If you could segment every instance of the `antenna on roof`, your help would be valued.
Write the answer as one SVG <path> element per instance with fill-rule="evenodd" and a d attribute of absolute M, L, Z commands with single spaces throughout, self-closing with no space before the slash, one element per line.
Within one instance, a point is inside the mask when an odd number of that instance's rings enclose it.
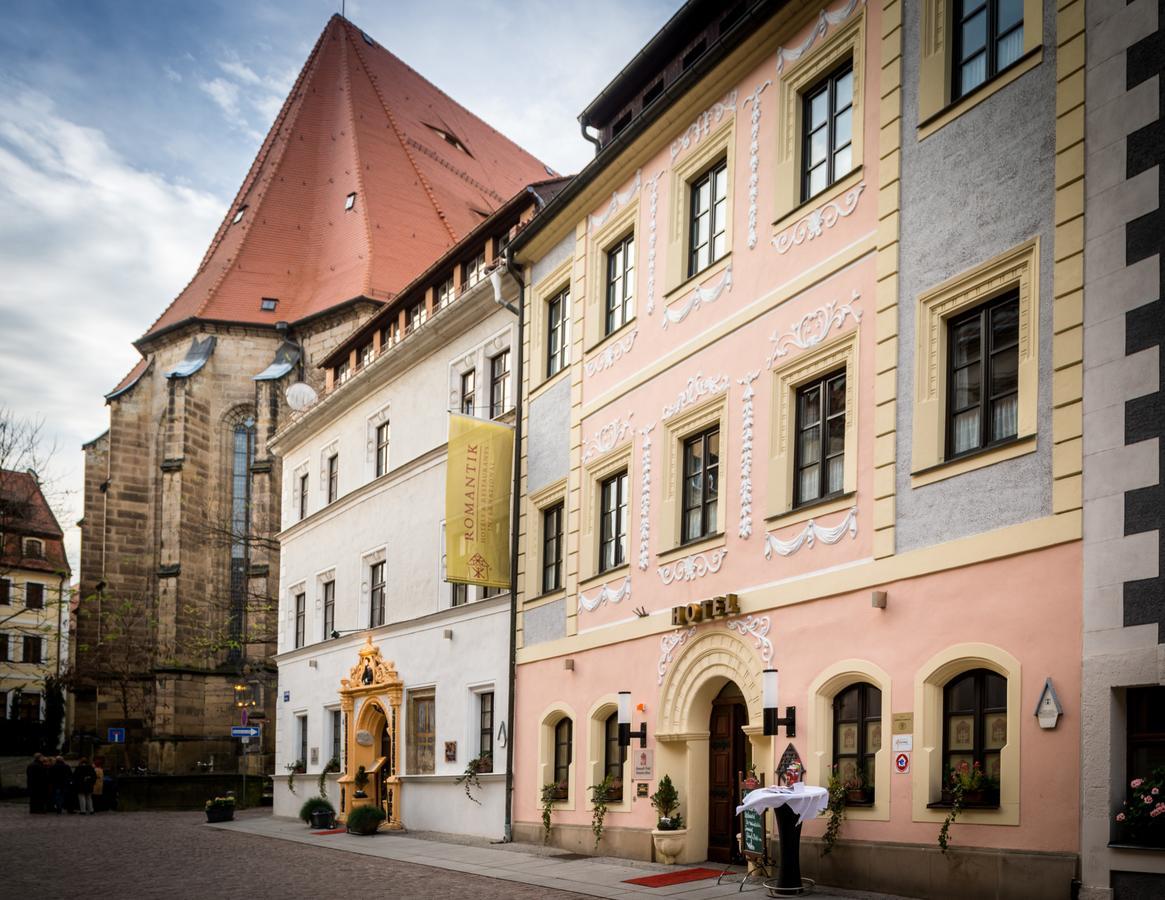
<path fill-rule="evenodd" d="M 341 17 L 346 18 L 345 10 L 346 6 L 346 0 L 341 0 Z"/>

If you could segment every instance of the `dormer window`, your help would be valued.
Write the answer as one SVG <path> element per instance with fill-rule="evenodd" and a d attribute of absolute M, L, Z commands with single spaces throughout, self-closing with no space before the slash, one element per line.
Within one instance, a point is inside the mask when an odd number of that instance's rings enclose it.
<path fill-rule="evenodd" d="M 278 303 L 278 299 L 265 297 L 266 298 L 261 298 L 261 303 L 260 305 L 261 311 L 275 311 Z"/>
<path fill-rule="evenodd" d="M 28 558 L 40 559 L 44 557 L 44 547 L 43 542 L 38 539 L 30 538 L 26 538 L 24 542 L 24 556 Z"/>
<path fill-rule="evenodd" d="M 356 200 L 356 193 L 352 192 L 347 195 L 345 202 L 345 211 L 352 211 L 354 208 Z"/>
<path fill-rule="evenodd" d="M 242 220 L 247 209 L 247 205 L 241 205 L 236 211 L 232 220 L 232 225 L 237 224 Z"/>
<path fill-rule="evenodd" d="M 459 138 L 449 132 L 435 126 L 426 124 L 437 136 L 450 145 L 472 157 L 472 155 L 467 148 Z"/>

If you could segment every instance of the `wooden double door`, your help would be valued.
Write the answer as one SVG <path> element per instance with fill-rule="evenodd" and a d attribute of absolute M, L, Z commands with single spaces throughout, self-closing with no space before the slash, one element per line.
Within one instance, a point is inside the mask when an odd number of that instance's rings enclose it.
<path fill-rule="evenodd" d="M 748 740 L 742 729 L 748 722 L 747 708 L 742 694 L 734 683 L 728 682 L 713 702 L 709 727 L 709 812 L 707 857 L 709 861 L 725 863 L 741 860 L 735 837 L 739 824 L 735 811 L 740 801 L 739 794 L 738 773 L 748 772 L 751 756 Z"/>

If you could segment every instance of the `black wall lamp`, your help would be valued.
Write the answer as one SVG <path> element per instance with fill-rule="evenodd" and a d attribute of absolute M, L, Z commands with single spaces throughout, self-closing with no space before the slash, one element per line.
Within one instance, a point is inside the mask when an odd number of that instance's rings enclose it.
<path fill-rule="evenodd" d="M 767 736 L 774 736 L 778 734 L 779 727 L 785 726 L 787 738 L 795 738 L 795 707 L 791 706 L 786 707 L 786 714 L 784 718 L 779 718 L 778 695 L 778 669 L 764 669 L 762 677 L 763 733 Z"/>
<path fill-rule="evenodd" d="M 631 691 L 619 691 L 618 698 L 617 720 L 618 724 L 618 741 L 620 747 L 630 747 L 631 737 L 639 737 L 640 748 L 646 748 L 647 730 L 646 722 L 642 722 L 636 732 L 631 731 Z"/>

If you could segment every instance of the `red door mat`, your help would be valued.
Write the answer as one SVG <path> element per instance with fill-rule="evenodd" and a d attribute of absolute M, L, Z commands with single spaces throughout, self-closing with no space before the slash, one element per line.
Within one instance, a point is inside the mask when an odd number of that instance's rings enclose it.
<path fill-rule="evenodd" d="M 347 826 L 329 830 L 315 831 L 312 832 L 313 835 L 329 835 L 345 833 Z"/>
<path fill-rule="evenodd" d="M 719 877 L 723 872 L 707 868 L 691 868 L 649 876 L 625 880 L 624 883 L 656 888 L 676 885 L 691 882 Z"/>

